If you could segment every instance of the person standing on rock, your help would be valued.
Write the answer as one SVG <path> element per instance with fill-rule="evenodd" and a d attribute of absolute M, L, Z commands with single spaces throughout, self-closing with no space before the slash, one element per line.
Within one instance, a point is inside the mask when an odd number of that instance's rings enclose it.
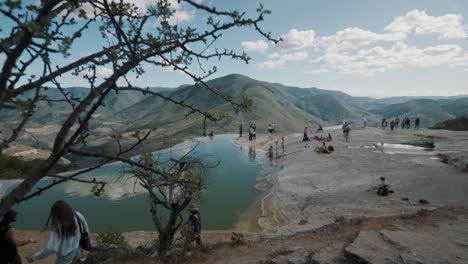
<path fill-rule="evenodd" d="M 240 124 L 239 129 L 239 137 L 242 137 L 243 131 L 243 126 L 244 125 Z"/>
<path fill-rule="evenodd" d="M 411 125 L 411 121 L 409 117 L 407 117 L 406 122 L 406 128 L 409 129 L 410 129 Z"/>
<path fill-rule="evenodd" d="M 191 204 L 187 209 L 191 214 L 189 217 L 188 221 L 184 224 L 183 229 L 186 233 L 185 241 L 184 246 L 185 250 L 190 250 L 190 246 L 194 240 L 198 244 L 196 245 L 202 246 L 201 233 L 201 219 L 199 209 L 195 204 Z"/>
<path fill-rule="evenodd" d="M 36 243 L 36 241 L 32 239 L 24 240 L 17 240 L 15 228 L 11 227 L 11 223 L 15 222 L 18 214 L 14 209 L 10 209 L 4 216 L 0 224 L 0 263 L 11 264 L 21 264 L 22 262 L 18 252 L 17 248 L 31 243 Z"/>
<path fill-rule="evenodd" d="M 396 123 L 395 122 L 393 119 L 390 123 L 391 132 L 392 130 L 393 132 Z"/>
<path fill-rule="evenodd" d="M 365 114 L 362 114 L 361 118 L 362 124 L 363 122 L 363 127 L 366 128 L 367 126 L 367 118 Z"/>
<path fill-rule="evenodd" d="M 346 122 L 345 122 L 342 127 L 343 132 L 343 136 L 344 136 L 346 142 L 348 142 L 349 136 L 351 129 L 350 125 Z"/>
<path fill-rule="evenodd" d="M 271 124 L 268 124 L 268 131 L 269 137 L 271 137 L 273 133 L 273 129 Z"/>
<path fill-rule="evenodd" d="M 250 142 L 253 138 L 253 128 L 251 123 L 249 126 L 249 140 Z"/>
<path fill-rule="evenodd" d="M 395 127 L 398 128 L 400 122 L 400 118 L 397 116 L 395 120 Z"/>
<path fill-rule="evenodd" d="M 256 140 L 256 126 L 255 122 L 252 126 L 253 130 L 253 140 Z"/>
<path fill-rule="evenodd" d="M 419 130 L 420 122 L 420 120 L 418 116 L 415 121 L 415 129 L 418 130 Z"/>
<path fill-rule="evenodd" d="M 308 127 L 305 127 L 303 133 L 304 134 L 303 141 L 308 141 Z"/>

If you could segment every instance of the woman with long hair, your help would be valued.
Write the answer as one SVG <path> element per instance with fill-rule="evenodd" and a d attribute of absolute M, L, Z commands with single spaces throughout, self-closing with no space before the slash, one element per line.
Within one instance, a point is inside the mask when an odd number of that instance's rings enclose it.
<path fill-rule="evenodd" d="M 17 248 L 31 243 L 36 243 L 36 241 L 32 239 L 24 240 L 17 240 L 15 228 L 11 227 L 11 223 L 15 222 L 18 214 L 14 209 L 10 209 L 3 217 L 0 223 L 0 263 L 11 264 L 21 264 L 21 258 L 19 257 Z"/>
<path fill-rule="evenodd" d="M 72 263 L 81 256 L 81 252 L 80 241 L 81 237 L 80 226 L 89 234 L 89 229 L 86 220 L 82 214 L 74 210 L 64 201 L 60 200 L 60 201 L 55 202 L 51 209 L 45 228 L 46 229 L 50 230 L 50 238 L 46 247 L 42 250 L 27 258 L 28 262 L 33 262 L 37 260 L 43 259 L 53 254 L 55 254 L 57 258 L 54 264 L 70 264 Z"/>

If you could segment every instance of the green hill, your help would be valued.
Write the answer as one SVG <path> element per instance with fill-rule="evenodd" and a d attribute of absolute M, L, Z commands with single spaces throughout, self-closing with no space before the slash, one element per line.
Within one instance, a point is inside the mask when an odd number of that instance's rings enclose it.
<path fill-rule="evenodd" d="M 267 83 L 254 80 L 241 75 L 229 75 L 221 78 L 209 81 L 208 85 L 217 89 L 221 92 L 227 93 L 237 100 L 246 95 L 254 101 L 251 113 L 232 114 L 221 123 L 216 125 L 211 124 L 209 128 L 221 132 L 236 132 L 241 122 L 246 127 L 248 123 L 256 123 L 257 127 L 265 129 L 269 123 L 275 124 L 277 130 L 285 132 L 301 131 L 306 123 L 318 124 L 326 122 L 298 108 L 279 90 Z M 152 96 L 143 100 L 138 103 L 119 112 L 116 117 L 122 119 L 133 120 L 133 127 L 142 128 L 153 122 L 160 127 L 176 131 L 175 133 L 200 134 L 202 117 L 199 115 L 195 115 L 188 119 L 185 118 L 188 110 L 176 105 L 168 103 L 156 96 Z M 171 98 L 196 106 L 203 111 L 224 112 L 232 110 L 230 105 L 220 98 L 201 86 L 191 85 L 166 93 Z"/>
<path fill-rule="evenodd" d="M 468 118 L 465 116 L 461 117 L 447 120 L 440 123 L 435 124 L 432 128 L 433 129 L 443 129 L 457 131 L 468 131 Z"/>
<path fill-rule="evenodd" d="M 217 133 L 237 133 L 239 124 L 243 123 L 245 133 L 249 123 L 257 123 L 258 133 L 266 133 L 268 123 L 273 124 L 278 132 L 286 133 L 301 132 L 304 126 L 331 125 L 339 124 L 344 120 L 360 125 L 361 115 L 366 115 L 370 125 L 378 124 L 382 117 L 391 118 L 398 116 L 421 117 L 421 127 L 428 127 L 442 121 L 464 115 L 468 113 L 468 97 L 455 97 L 451 99 L 399 97 L 377 99 L 366 97 L 353 97 L 343 92 L 316 88 L 301 88 L 255 80 L 239 74 L 233 74 L 207 81 L 208 85 L 237 99 L 247 96 L 254 101 L 251 112 L 234 115 L 229 104 L 200 85 L 184 85 L 177 88 L 149 88 L 177 101 L 182 101 L 203 111 L 230 113 L 223 121 L 216 124 L 208 123 L 208 130 L 213 130 Z M 110 134 L 135 131 L 155 126 L 159 127 L 157 139 L 163 142 L 176 141 L 183 138 L 202 135 L 203 117 L 196 113 L 187 118 L 188 109 L 168 102 L 159 97 L 134 91 L 126 91 L 118 94 L 112 93 L 105 99 L 104 106 L 95 114 L 91 123 L 93 134 L 89 137 L 90 145 L 97 147 L 108 146 Z M 44 103 L 40 104 L 28 128 L 47 129 L 48 134 L 42 131 L 42 135 L 26 136 L 21 139 L 22 144 L 48 149 L 58 127 L 72 109 L 67 103 L 59 102 L 51 105 Z M 1 121 L 0 130 L 8 131 L 17 121 L 17 115 L 12 111 L 0 110 Z M 65 90 L 73 97 L 83 98 L 91 91 L 86 88 L 72 87 Z M 42 94 L 53 100 L 61 100 L 64 96 L 56 89 L 43 90 Z"/>

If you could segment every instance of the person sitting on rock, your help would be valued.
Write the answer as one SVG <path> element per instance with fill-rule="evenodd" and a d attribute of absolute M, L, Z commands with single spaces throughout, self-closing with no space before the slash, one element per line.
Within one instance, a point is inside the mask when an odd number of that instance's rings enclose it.
<path fill-rule="evenodd" d="M 316 152 L 319 153 L 326 154 L 330 154 L 330 151 L 328 149 L 328 147 L 327 147 L 325 142 L 322 142 L 322 146 L 316 148 Z"/>
<path fill-rule="evenodd" d="M 384 177 L 380 177 L 377 186 L 375 186 L 368 190 L 369 191 L 371 191 L 377 189 L 377 194 L 380 196 L 386 196 L 390 193 L 394 193 L 393 192 L 390 188 L 386 181 L 386 178 Z"/>

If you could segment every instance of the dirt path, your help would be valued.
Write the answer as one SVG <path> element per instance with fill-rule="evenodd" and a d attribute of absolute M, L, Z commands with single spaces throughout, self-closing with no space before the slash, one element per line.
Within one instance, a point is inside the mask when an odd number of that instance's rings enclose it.
<path fill-rule="evenodd" d="M 226 242 L 225 237 L 214 244 L 208 244 L 205 249 L 194 250 L 193 256 L 178 256 L 175 252 L 171 257 L 157 260 L 140 253 L 118 250 L 105 253 L 97 253 L 94 259 L 90 259 L 89 263 L 120 263 L 125 264 L 168 263 L 188 263 L 192 264 L 213 263 L 232 264 L 265 263 L 274 258 L 281 256 L 288 256 L 294 252 L 298 252 L 311 261 L 316 261 L 311 263 L 351 263 L 349 257 L 344 250 L 357 236 L 361 230 L 381 230 L 411 232 L 422 234 L 432 234 L 444 226 L 449 226 L 453 229 L 458 229 L 460 235 L 452 245 L 441 245 L 448 247 L 457 247 L 464 249 L 468 248 L 468 234 L 464 231 L 468 226 L 468 207 L 447 207 L 430 211 L 422 210 L 415 214 L 380 218 L 338 219 L 334 223 L 318 229 L 288 236 L 258 237 L 248 241 L 243 246 L 230 242 Z M 465 254 L 461 257 L 468 260 L 468 250 L 464 250 Z M 425 241 L 427 247 L 432 245 L 435 241 Z M 204 241 L 208 241 L 206 235 Z M 440 235 L 437 239 L 443 239 Z"/>

